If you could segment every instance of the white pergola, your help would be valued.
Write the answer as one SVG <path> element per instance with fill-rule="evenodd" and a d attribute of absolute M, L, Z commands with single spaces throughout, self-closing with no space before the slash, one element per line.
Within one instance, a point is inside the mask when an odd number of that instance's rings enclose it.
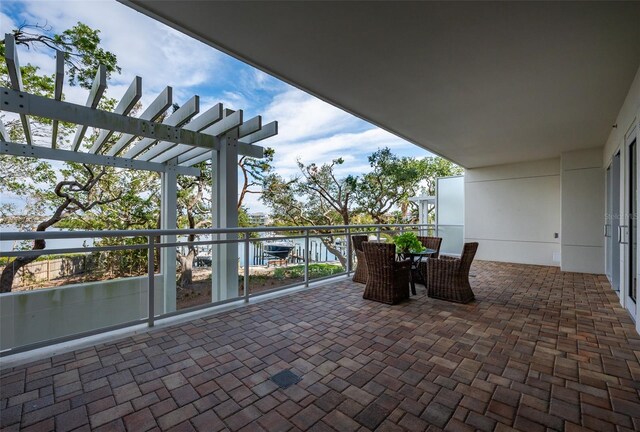
<path fill-rule="evenodd" d="M 261 115 L 244 121 L 243 111 L 226 109 L 219 103 L 200 114 L 199 96 L 194 96 L 161 122 L 155 122 L 173 103 L 171 87 L 166 87 L 137 118 L 129 115 L 142 95 L 142 79 L 136 76 L 112 113 L 96 108 L 107 87 L 106 68 L 100 65 L 85 106 L 61 101 L 64 78 L 64 60 L 62 51 L 57 53 L 54 98 L 48 98 L 24 92 L 14 35 L 5 34 L 6 61 L 11 88 L 0 87 L 0 110 L 19 114 L 26 143 L 17 143 L 11 141 L 0 118 L 0 154 L 159 172 L 161 176 L 161 229 L 175 229 L 177 222 L 177 174 L 198 176 L 201 171 L 193 166 L 211 158 L 213 171 L 212 198 L 213 205 L 212 228 L 237 227 L 238 157 L 244 155 L 259 158 L 263 157 L 264 148 L 254 144 L 278 134 L 278 125 L 276 121 L 263 125 Z M 220 301 L 237 296 L 238 278 L 237 272 L 238 246 L 236 242 L 218 244 L 214 247 L 212 301 Z M 163 247 L 161 251 L 161 270 L 164 275 L 164 295 L 165 313 L 176 310 L 176 279 L 176 252 L 174 247 Z M 52 138 L 49 146 L 34 145 L 30 124 L 29 115 L 52 119 Z M 78 124 L 69 150 L 57 148 L 58 125 L 60 121 Z M 88 127 L 100 129 L 99 136 L 88 150 L 81 145 Z M 116 143 L 107 150 L 105 144 L 114 133 L 122 134 Z M 162 242 L 175 243 L 175 236 L 163 236 Z M 231 234 L 218 236 L 215 240 L 227 240 L 235 238 Z"/>

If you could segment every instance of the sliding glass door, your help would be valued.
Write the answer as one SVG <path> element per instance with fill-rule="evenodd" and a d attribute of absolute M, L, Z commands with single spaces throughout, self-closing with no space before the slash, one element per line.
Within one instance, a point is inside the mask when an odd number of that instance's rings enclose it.
<path fill-rule="evenodd" d="M 606 247 L 606 273 L 614 291 L 619 292 L 620 288 L 620 241 L 621 243 L 620 233 L 620 152 L 616 152 L 609 166 L 606 171 L 606 215 L 604 231 Z"/>
<path fill-rule="evenodd" d="M 626 300 L 627 308 L 634 317 L 636 310 L 637 288 L 638 264 L 638 250 L 637 246 L 638 230 L 637 215 L 638 217 L 638 200 L 637 196 L 638 182 L 638 165 L 637 161 L 638 155 L 636 138 L 628 144 L 629 164 L 629 185 L 628 204 L 629 208 L 628 221 L 628 241 L 629 249 L 628 282 L 626 285 Z"/>

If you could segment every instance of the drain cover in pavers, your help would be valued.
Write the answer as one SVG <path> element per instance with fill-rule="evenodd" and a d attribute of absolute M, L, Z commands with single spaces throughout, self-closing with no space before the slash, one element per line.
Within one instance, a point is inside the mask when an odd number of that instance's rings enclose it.
<path fill-rule="evenodd" d="M 270 377 L 270 379 L 277 384 L 280 388 L 285 389 L 301 381 L 302 378 L 293 373 L 289 370 L 285 370 L 278 373 Z"/>

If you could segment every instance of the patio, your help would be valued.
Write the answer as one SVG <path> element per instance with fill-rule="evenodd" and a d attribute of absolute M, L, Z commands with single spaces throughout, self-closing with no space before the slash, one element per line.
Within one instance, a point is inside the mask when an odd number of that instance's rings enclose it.
<path fill-rule="evenodd" d="M 476 301 L 465 306 L 428 298 L 422 285 L 408 303 L 392 306 L 362 300 L 363 285 L 347 282 L 335 283 L 197 320 L 2 371 L 1 390 L 2 430 L 223 430 L 395 430 L 507 430 L 511 428 L 529 431 L 546 430 L 640 430 L 640 336 L 603 275 L 569 273 L 550 267 L 476 261 L 471 272 Z M 268 378 L 286 368 L 303 377 L 302 381 L 282 391 Z"/>

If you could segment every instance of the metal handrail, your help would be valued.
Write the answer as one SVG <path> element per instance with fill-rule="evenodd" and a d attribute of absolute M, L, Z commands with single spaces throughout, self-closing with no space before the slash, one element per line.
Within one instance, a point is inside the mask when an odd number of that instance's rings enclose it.
<path fill-rule="evenodd" d="M 244 255 L 244 272 L 243 295 L 234 300 L 242 300 L 247 301 L 264 293 L 250 293 L 249 278 L 249 244 L 253 241 L 266 241 L 268 237 L 252 238 L 250 234 L 265 232 L 285 232 L 296 233 L 291 236 L 281 236 L 285 238 L 304 239 L 305 248 L 304 257 L 304 279 L 301 285 L 308 287 L 310 282 L 309 266 L 311 257 L 309 243 L 310 238 L 328 236 L 339 236 L 346 237 L 346 246 L 347 264 L 345 270 L 329 277 L 349 275 L 352 271 L 351 237 L 357 234 L 368 233 L 379 238 L 384 233 L 437 229 L 437 224 L 385 224 L 281 227 L 250 227 L 195 229 L 176 229 L 97 231 L 14 232 L 0 233 L 0 240 L 71 239 L 84 238 L 145 237 L 145 243 L 133 245 L 120 245 L 80 247 L 0 252 L 1 257 L 62 254 L 73 252 L 85 252 L 129 250 L 147 250 L 148 306 L 148 317 L 132 324 L 146 321 L 149 328 L 153 327 L 156 319 L 221 305 L 234 299 L 228 299 L 177 311 L 155 315 L 155 268 L 154 255 L 155 249 L 191 245 L 236 243 L 243 246 L 238 255 Z M 169 242 L 156 241 L 163 236 L 184 235 L 198 235 L 229 234 L 243 234 L 235 238 Z M 0 352 L 0 356 L 28 350 L 43 345 L 43 341 Z M 77 337 L 108 331 L 111 327 L 107 327 L 83 333 Z M 289 289 L 295 285 L 291 285 L 267 291 L 272 292 L 282 289 Z"/>
<path fill-rule="evenodd" d="M 353 233 L 353 229 L 373 229 L 385 227 L 407 228 L 412 226 L 416 229 L 427 227 L 436 228 L 436 224 L 370 224 L 368 225 L 341 225 L 307 226 L 267 227 L 246 227 L 224 228 L 186 229 L 156 229 L 134 230 L 60 231 L 39 231 L 17 232 L 6 232 L 0 233 L 0 240 L 7 241 L 46 239 L 96 238 L 119 237 L 142 237 L 168 235 L 185 235 L 192 234 L 196 235 L 211 234 L 249 233 L 268 232 L 284 232 L 291 231 L 296 232 L 328 230 L 345 230 L 350 229 Z"/>

